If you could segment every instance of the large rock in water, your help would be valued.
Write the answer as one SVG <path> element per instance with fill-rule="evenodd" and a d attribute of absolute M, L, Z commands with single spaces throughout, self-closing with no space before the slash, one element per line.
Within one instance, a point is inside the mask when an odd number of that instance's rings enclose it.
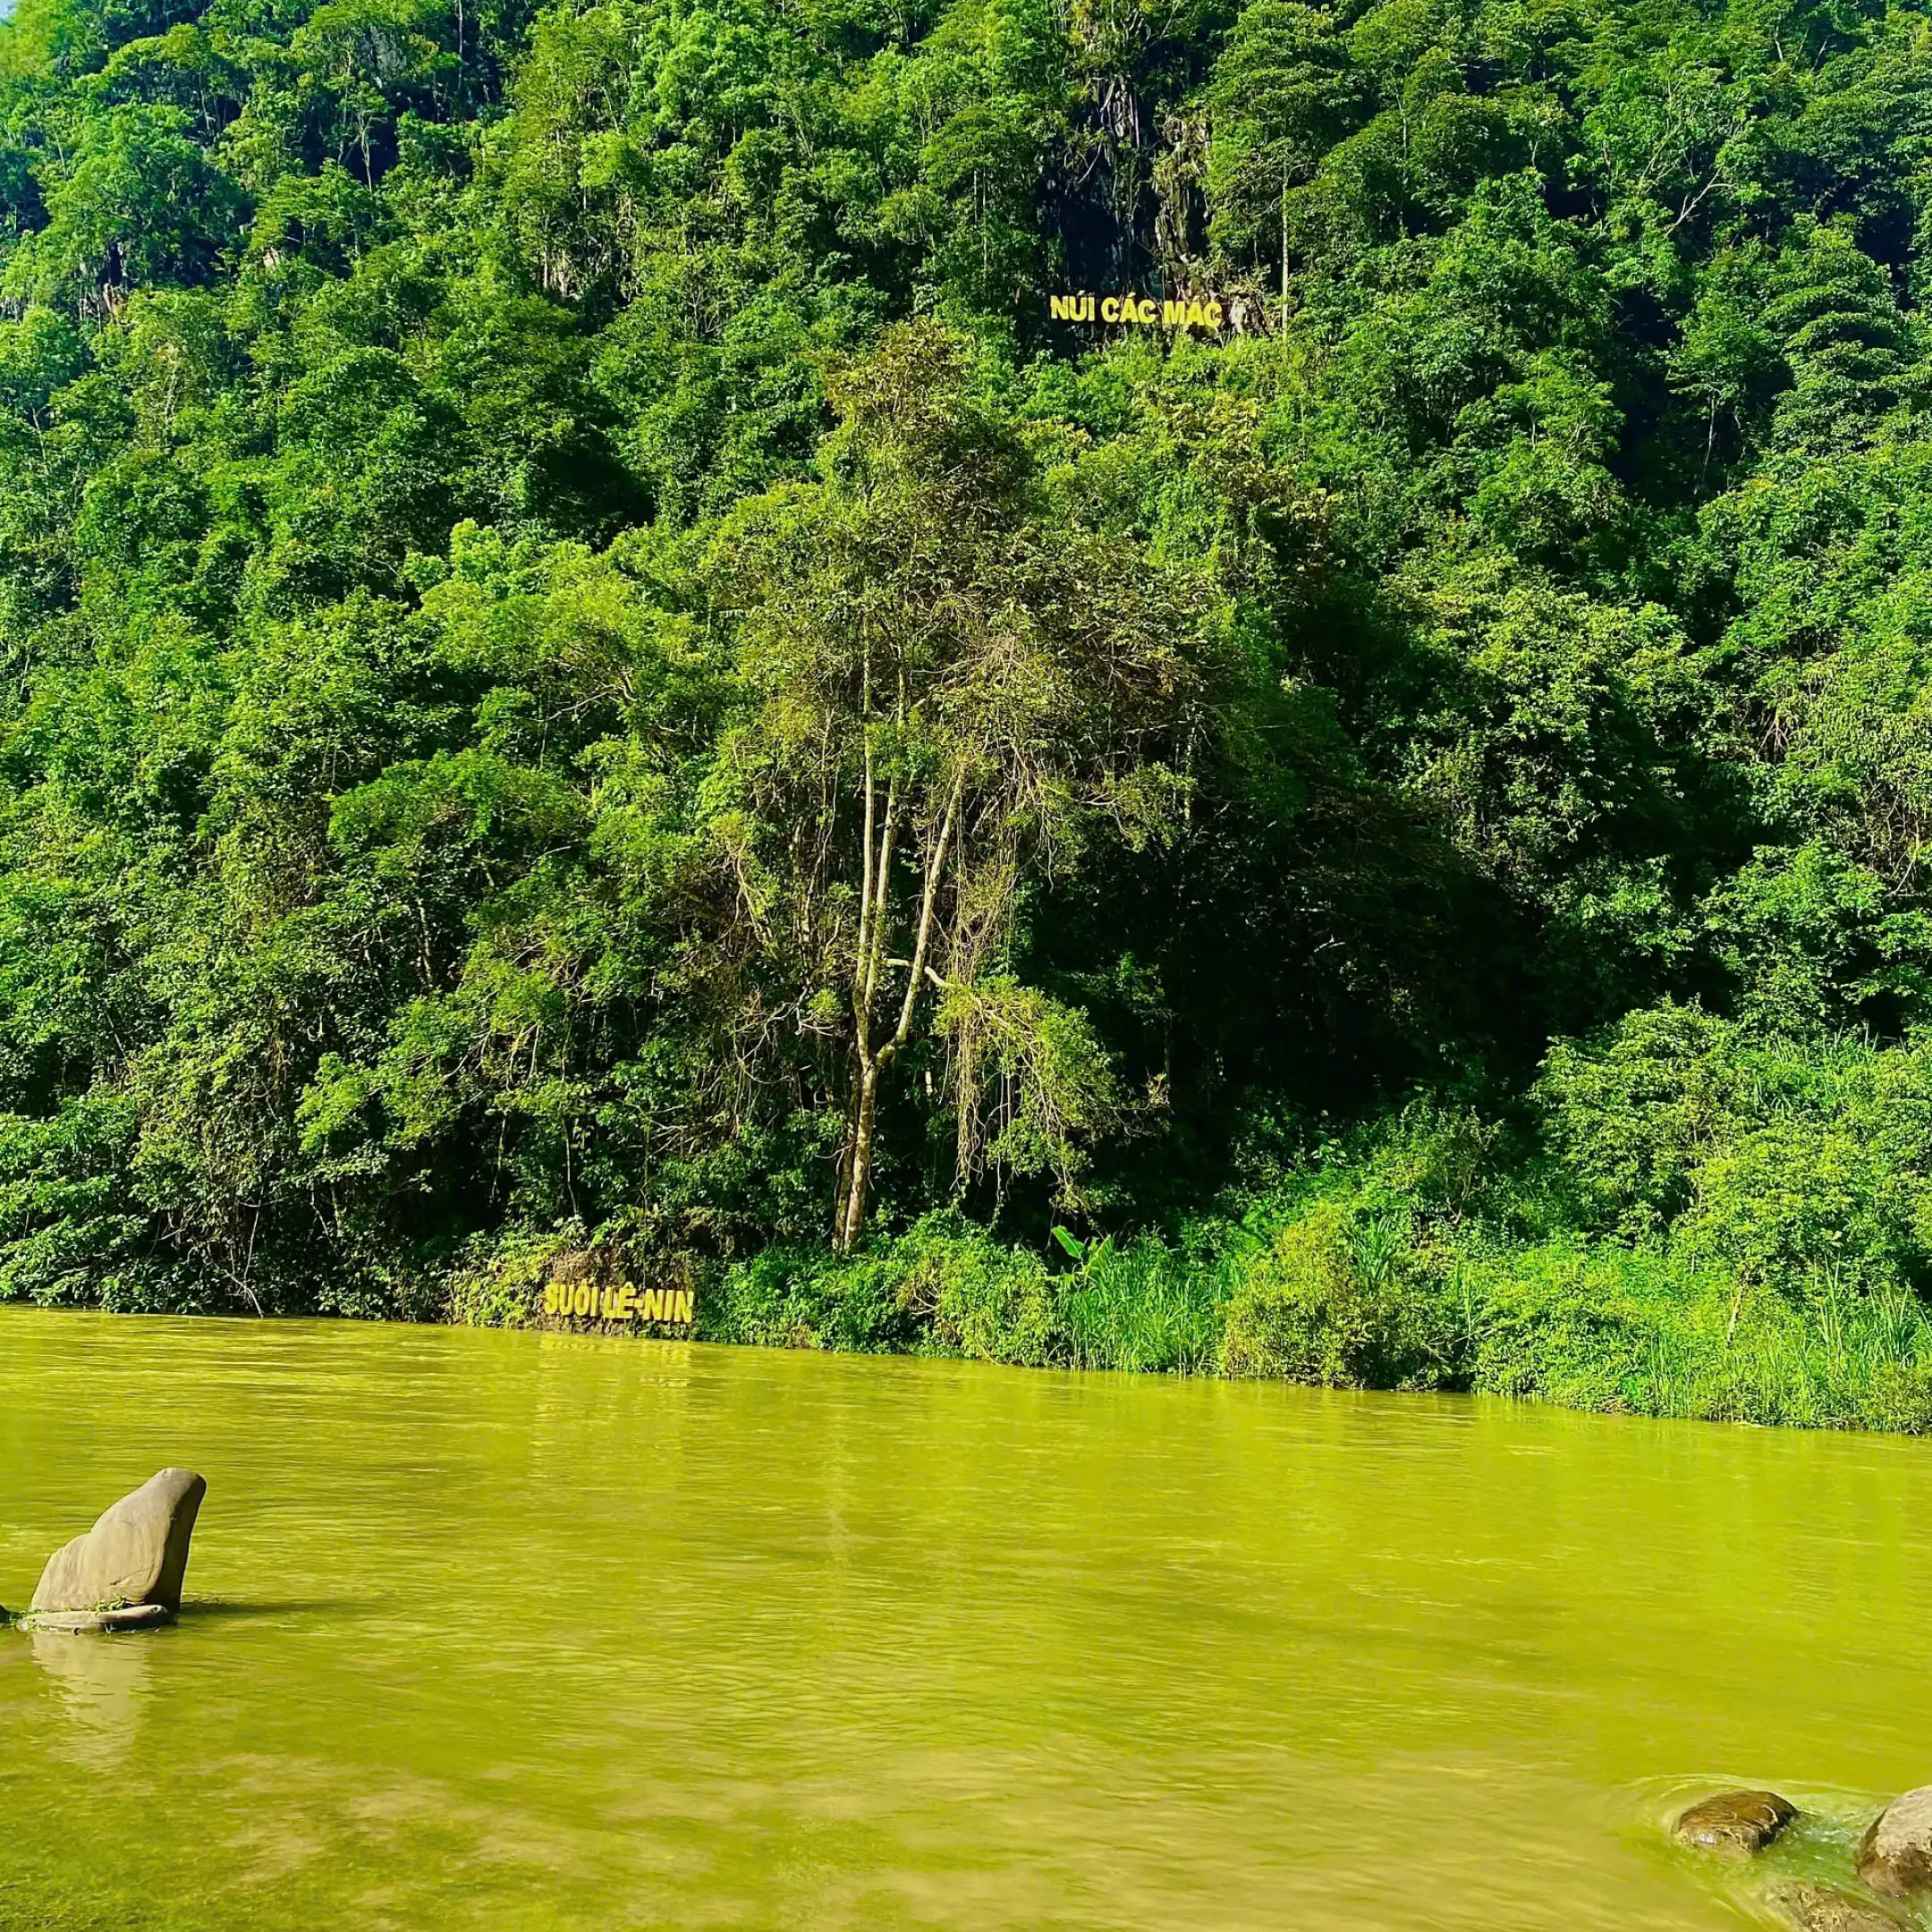
<path fill-rule="evenodd" d="M 118 1605 L 151 1606 L 170 1615 L 179 1611 L 192 1531 L 206 1489 L 204 1479 L 191 1470 L 172 1468 L 162 1470 L 105 1513 L 89 1532 L 67 1544 L 49 1559 L 30 1606 L 30 1614 L 90 1612 Z"/>
<path fill-rule="evenodd" d="M 1932 1785 L 1906 1792 L 1888 1805 L 1867 1831 L 1857 1850 L 1856 1867 L 1860 1877 L 1875 1891 L 1895 1898 L 1932 1890 Z"/>
<path fill-rule="evenodd" d="M 1675 1831 L 1681 1843 L 1734 1857 L 1750 1857 L 1766 1847 L 1796 1816 L 1795 1807 L 1778 1794 L 1759 1789 L 1723 1792 L 1689 1809 L 1678 1819 Z"/>

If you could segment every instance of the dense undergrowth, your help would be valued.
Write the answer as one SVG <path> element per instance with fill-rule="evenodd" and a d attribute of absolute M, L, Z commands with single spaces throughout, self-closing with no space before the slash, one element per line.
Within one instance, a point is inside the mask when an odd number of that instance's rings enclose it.
<path fill-rule="evenodd" d="M 1081 1240 L 1061 1226 L 1050 1249 L 1004 1243 L 953 1210 L 935 1212 L 849 1256 L 782 1245 L 707 1274 L 699 1332 L 710 1339 L 793 1347 L 941 1352 L 1030 1366 L 1274 1378 L 1334 1387 L 1487 1392 L 1646 1415 L 1932 1433 L 1932 1318 L 1915 1289 L 1932 1255 L 1932 1050 L 1852 1040 L 1767 1041 L 1692 1008 L 1635 1014 L 1596 1049 L 1559 1052 L 1531 1097 L 1533 1125 L 1491 1126 L 1471 1112 L 1424 1105 L 1284 1162 L 1279 1148 L 1250 1157 L 1268 1177 L 1233 1202 L 1162 1233 Z M 527 1319 L 550 1256 L 575 1239 L 552 1239 L 507 1270 L 500 1263 L 465 1277 L 457 1311 L 467 1319 Z"/>
<path fill-rule="evenodd" d="M 705 1332 L 738 1338 L 1411 1388 L 1486 1388 L 1644 1411 L 1925 1427 L 1932 1246 L 1932 13 L 1901 0 L 23 0 L 0 29 L 0 1295 L 126 1308 L 518 1318 L 558 1256 L 699 1286 Z M 1217 300 L 1221 329 L 1075 326 L 1050 313 L 1056 289 Z"/>
<path fill-rule="evenodd" d="M 1329 1387 L 1486 1392 L 1606 1411 L 1768 1424 L 1932 1432 L 1932 1324 L 1916 1296 L 1895 1290 L 1865 1292 L 1833 1283 L 1795 1301 L 1668 1252 L 1572 1238 L 1513 1243 L 1479 1226 L 1437 1230 L 1365 1211 L 1343 1192 L 1287 1219 L 1271 1207 L 1244 1221 L 1190 1224 L 1178 1243 L 1148 1235 L 1086 1250 L 1077 1267 L 1058 1270 L 952 1217 L 928 1219 L 857 1259 L 772 1252 L 726 1272 L 705 1308 L 702 1335 L 774 1345 L 953 1353 L 1025 1365 L 1282 1378 Z"/>
<path fill-rule="evenodd" d="M 1268 1191 L 1240 1215 L 1188 1220 L 1176 1233 L 1081 1242 L 1063 1231 L 1057 1267 L 1031 1249 L 1002 1245 L 954 1214 L 933 1215 L 852 1258 L 775 1250 L 719 1274 L 705 1300 L 703 1332 L 717 1339 L 836 1349 L 933 1351 L 1037 1366 L 1281 1378 L 1333 1387 L 1487 1392 L 1590 1409 L 1710 1419 L 1932 1432 L 1932 1318 L 1900 1267 L 1932 1233 L 1932 1191 L 1901 1174 L 1900 1226 L 1859 1228 L 1862 1249 L 1848 1252 L 1828 1220 L 1844 1157 L 1862 1163 L 1864 1121 L 1842 1122 L 1836 1145 L 1811 1146 L 1771 1200 L 1751 1196 L 1769 1173 L 1749 1141 L 1789 1125 L 1759 1122 L 1698 1164 L 1715 1167 L 1702 1207 L 1669 1225 L 1578 1226 L 1574 1203 L 1521 1193 L 1521 1169 L 1497 1171 L 1488 1135 L 1472 1117 L 1420 1112 L 1381 1131 L 1369 1145 L 1326 1149 L 1297 1182 Z"/>

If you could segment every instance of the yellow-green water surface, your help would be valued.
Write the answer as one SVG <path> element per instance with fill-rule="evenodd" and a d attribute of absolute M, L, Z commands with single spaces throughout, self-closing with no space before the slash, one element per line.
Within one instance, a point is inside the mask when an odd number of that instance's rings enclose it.
<path fill-rule="evenodd" d="M 1831 1870 L 1879 1800 L 1932 1777 L 1932 1445 L 1589 1418 L 1509 1405 L 614 1341 L 370 1326 L 165 1321 L 0 1310 L 0 1600 L 21 1606 L 47 1554 L 158 1466 L 182 1462 L 209 1479 L 182 1623 L 159 1633 L 79 1638 L 0 1631 L 0 1924 L 12 1928 L 1693 1928 L 1751 1924 L 1761 1875 L 1717 1873 L 1671 1848 L 1662 1824 L 1685 1799 L 1724 1781 L 1770 1782 L 1815 1814 L 1783 1863 Z"/>

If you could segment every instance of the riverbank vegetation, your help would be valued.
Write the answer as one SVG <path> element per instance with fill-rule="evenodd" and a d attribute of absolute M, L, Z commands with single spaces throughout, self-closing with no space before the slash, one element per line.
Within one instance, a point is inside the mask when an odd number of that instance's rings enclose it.
<path fill-rule="evenodd" d="M 1629 1240 L 1584 1223 L 1484 1156 L 1487 1134 L 1475 1117 L 1411 1114 L 1361 1148 L 1327 1149 L 1241 1213 L 1186 1219 L 1175 1231 L 1084 1242 L 1061 1231 L 1070 1266 L 999 1242 L 954 1215 L 931 1215 L 857 1259 L 772 1250 L 723 1272 L 708 1304 L 706 1332 L 721 1339 L 833 1348 L 934 1350 L 1032 1365 L 1283 1378 L 1332 1386 L 1491 1393 L 1654 1416 L 1932 1432 L 1932 1318 L 1898 1273 L 1781 1257 L 1767 1279 L 1713 1228 L 1690 1223 L 1657 1241 Z M 1736 1203 L 1768 1221 L 1780 1208 L 1761 1199 Z"/>
<path fill-rule="evenodd" d="M 1408 1387 L 1484 1387 L 1643 1411 L 1932 1427 L 1932 933 L 1924 852 L 1932 800 L 1932 17 L 1886 0 L 23 0 L 0 31 L 0 1294 L 122 1307 L 515 1318 L 559 1255 L 699 1285 L 700 1326 L 716 1336 Z M 1056 320 L 1061 291 L 1220 303 L 1220 330 Z"/>

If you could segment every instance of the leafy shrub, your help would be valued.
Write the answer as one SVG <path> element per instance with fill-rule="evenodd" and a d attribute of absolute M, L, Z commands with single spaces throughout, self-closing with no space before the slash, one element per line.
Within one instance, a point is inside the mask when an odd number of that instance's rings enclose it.
<path fill-rule="evenodd" d="M 1628 1015 L 1597 1041 L 1554 1047 L 1539 1092 L 1551 1148 L 1579 1188 L 1582 1227 L 1671 1248 L 1800 1297 L 1828 1282 L 1902 1289 L 1932 1284 L 1932 1050 L 1916 1042 L 1884 1048 L 1857 1037 L 1793 1039 L 1759 1034 L 1693 1007 L 1668 1005 Z"/>
<path fill-rule="evenodd" d="M 704 1339 L 776 1346 L 876 1352 L 917 1348 L 923 1342 L 921 1328 L 902 1292 L 903 1271 L 891 1249 L 843 1258 L 822 1250 L 773 1249 L 726 1268 L 714 1291 L 699 1300 L 698 1333 Z"/>
<path fill-rule="evenodd" d="M 1279 1230 L 1271 1242 L 1243 1256 L 1227 1311 L 1218 1362 L 1223 1374 L 1239 1377 L 1271 1377 L 1331 1386 L 1422 1388 L 1452 1385 L 1459 1377 L 1457 1341 L 1444 1299 L 1412 1250 L 1405 1251 L 1392 1223 L 1378 1219 L 1357 1220 L 1342 1203 L 1328 1201 Z"/>
<path fill-rule="evenodd" d="M 132 1109 L 123 1102 L 91 1096 L 67 1103 L 48 1119 L 0 1115 L 0 1298 L 28 1297 L 41 1302 L 90 1301 L 113 1309 L 136 1309 L 171 1305 L 163 1272 L 148 1259 L 147 1219 L 131 1200 L 124 1163 L 133 1134 Z"/>
<path fill-rule="evenodd" d="M 933 1335 L 942 1346 L 979 1359 L 1033 1366 L 1065 1363 L 1071 1354 L 1055 1284 L 1041 1258 L 1030 1251 L 1004 1247 L 979 1233 L 949 1235 L 939 1233 L 930 1220 L 917 1224 L 896 1251 L 902 1305 L 929 1320 Z"/>
<path fill-rule="evenodd" d="M 451 1275 L 448 1309 L 453 1321 L 478 1326 L 522 1326 L 533 1320 L 540 1308 L 542 1288 L 555 1256 L 581 1243 L 581 1229 L 569 1227 L 538 1234 L 513 1234 L 474 1257 Z"/>
<path fill-rule="evenodd" d="M 1572 1239 L 1528 1248 L 1472 1247 L 1456 1258 L 1459 1292 L 1476 1338 L 1475 1384 L 1483 1389 L 1572 1406 L 1662 1416 L 1802 1426 L 1923 1430 L 1932 1384 L 1932 1322 L 1917 1299 L 1893 1287 L 1868 1292 L 1833 1284 L 1799 1300 L 1726 1270 L 1679 1255 Z"/>
<path fill-rule="evenodd" d="M 1864 1419 L 1868 1426 L 1883 1430 L 1916 1435 L 1932 1434 L 1932 1360 L 1906 1363 L 1891 1363 L 1882 1366 L 1873 1377 L 1869 1402 Z"/>

